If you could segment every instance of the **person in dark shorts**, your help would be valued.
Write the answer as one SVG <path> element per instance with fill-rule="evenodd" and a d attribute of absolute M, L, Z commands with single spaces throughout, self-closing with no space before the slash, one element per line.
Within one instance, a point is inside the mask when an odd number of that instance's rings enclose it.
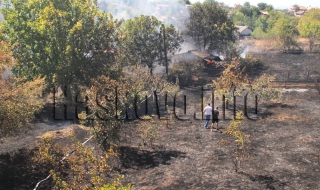
<path fill-rule="evenodd" d="M 213 131 L 214 127 L 214 123 L 216 123 L 216 129 L 219 130 L 218 123 L 219 119 L 219 115 L 218 106 L 216 106 L 214 111 L 213 112 L 213 118 L 211 127 L 211 131 Z"/>

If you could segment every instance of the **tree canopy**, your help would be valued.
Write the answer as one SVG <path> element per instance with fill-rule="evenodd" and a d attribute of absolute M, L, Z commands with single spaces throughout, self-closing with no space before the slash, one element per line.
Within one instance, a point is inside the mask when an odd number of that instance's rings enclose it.
<path fill-rule="evenodd" d="M 260 2 L 262 3 L 258 3 L 257 6 L 258 6 L 260 10 L 262 10 L 266 9 L 267 5 L 267 3 L 266 3 Z"/>
<path fill-rule="evenodd" d="M 227 43 L 231 41 L 235 41 L 235 37 L 234 33 L 235 29 L 233 22 L 228 18 L 227 13 L 216 1 L 208 0 L 202 3 L 194 3 L 190 9 L 190 17 L 188 25 L 188 30 L 191 35 L 207 50 L 223 50 Z"/>
<path fill-rule="evenodd" d="M 249 8 L 251 7 L 250 2 L 245 2 L 243 5 L 244 7 Z"/>
<path fill-rule="evenodd" d="M 164 26 L 156 17 L 152 16 L 140 15 L 142 16 L 126 20 L 122 28 L 124 32 L 125 37 L 123 38 L 122 45 L 125 50 L 125 56 L 127 56 L 129 60 L 132 64 L 139 64 L 149 67 L 151 74 L 156 64 L 165 64 L 167 60 L 166 59 L 166 53 L 168 52 L 173 53 L 179 49 L 180 45 L 183 41 L 182 38 L 178 32 L 173 26 L 174 25 Z"/>
<path fill-rule="evenodd" d="M 310 51 L 312 51 L 314 44 L 314 43 L 316 39 L 320 39 L 320 9 L 318 8 L 315 8 L 311 9 L 304 14 L 299 21 L 298 25 L 298 29 L 302 37 L 306 37 L 309 38 L 309 45 Z"/>
<path fill-rule="evenodd" d="M 111 70 L 115 55 L 117 37 L 116 32 L 116 24 L 109 15 L 99 10 L 96 0 L 92 1 L 82 0 L 50 0 L 46 1 L 38 0 L 31 1 L 19 0 L 4 0 L 2 12 L 5 19 L 3 26 L 4 31 L 8 36 L 12 45 L 14 44 L 13 52 L 13 56 L 19 63 L 12 68 L 13 72 L 30 80 L 40 76 L 46 76 L 46 82 L 49 84 L 55 83 L 59 85 L 89 84 L 91 78 L 93 78 L 98 75 L 105 74 Z"/>
<path fill-rule="evenodd" d="M 298 32 L 296 28 L 297 22 L 296 24 L 296 20 L 288 17 L 283 17 L 281 18 L 275 22 L 274 26 L 272 29 L 273 36 L 280 42 L 281 42 L 282 48 L 284 52 L 288 52 L 291 48 L 292 47 L 297 47 L 297 43 L 295 37 L 299 36 L 298 35 Z"/>

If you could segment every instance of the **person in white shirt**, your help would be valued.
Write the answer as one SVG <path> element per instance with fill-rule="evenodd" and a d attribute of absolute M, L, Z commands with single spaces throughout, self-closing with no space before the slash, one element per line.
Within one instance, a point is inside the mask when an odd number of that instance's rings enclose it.
<path fill-rule="evenodd" d="M 203 112 L 205 115 L 205 117 L 204 128 L 208 129 L 208 127 L 207 127 L 211 117 L 212 113 L 212 106 L 211 108 L 210 103 L 208 103 L 208 105 L 204 108 Z"/>

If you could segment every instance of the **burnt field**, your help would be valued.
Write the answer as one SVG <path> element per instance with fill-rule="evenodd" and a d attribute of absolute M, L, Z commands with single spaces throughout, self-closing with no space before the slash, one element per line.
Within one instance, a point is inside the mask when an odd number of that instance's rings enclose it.
<path fill-rule="evenodd" d="M 275 75 L 278 86 L 284 87 L 285 80 L 287 82 L 283 102 L 264 102 L 258 104 L 258 115 L 254 113 L 253 101 L 249 99 L 249 116 L 255 120 L 244 118 L 241 129 L 250 136 L 251 143 L 249 151 L 250 155 L 241 162 L 238 172 L 235 171 L 234 156 L 234 139 L 223 133 L 210 131 L 203 128 L 203 120 L 193 119 L 194 112 L 199 119 L 201 110 L 201 85 L 186 86 L 181 89 L 181 96 L 186 95 L 187 104 L 186 113 L 190 120 L 180 120 L 173 118 L 167 121 L 158 121 L 161 125 L 153 142 L 146 142 L 144 145 L 139 132 L 138 122 L 126 123 L 122 130 L 122 136 L 119 148 L 119 162 L 116 167 L 117 171 L 124 175 L 123 184 L 130 183 L 134 185 L 134 189 L 220 189 L 313 189 L 320 189 L 320 118 L 320 95 L 314 80 L 318 77 L 320 55 L 308 53 L 296 54 L 285 54 L 270 52 L 255 54 L 261 56 L 266 64 L 263 73 Z M 68 126 L 58 125 L 41 121 L 36 132 L 28 132 L 28 137 L 2 139 L 0 146 L 0 189 L 33 189 L 36 183 L 47 176 L 50 168 L 25 166 L 24 161 L 31 161 L 32 151 L 35 143 L 31 143 L 32 139 L 37 140 L 41 132 L 45 132 L 49 130 L 65 130 Z M 226 118 L 222 120 L 222 110 L 220 109 L 221 120 L 218 125 L 224 130 L 233 116 L 234 107 L 232 102 L 226 110 Z M 237 97 L 236 110 L 243 110 L 243 97 Z M 211 101 L 211 92 L 207 90 L 204 94 L 206 101 Z M 42 185 L 39 189 L 51 189 L 51 181 Z M 211 74 L 209 70 L 204 70 L 202 78 L 210 78 Z M 222 103 L 220 97 L 215 97 L 215 104 L 221 108 Z M 177 108 L 181 112 L 183 104 L 178 101 Z M 65 142 L 60 138 L 60 143 Z M 43 130 L 40 125 L 47 129 Z"/>
<path fill-rule="evenodd" d="M 314 81 L 318 75 L 319 55 L 307 53 L 299 54 L 287 54 L 268 52 L 254 55 L 263 58 L 266 68 L 262 73 L 276 75 L 276 84 L 283 88 L 285 100 L 281 103 L 265 102 L 258 105 L 258 115 L 254 114 L 252 104 L 248 114 L 257 120 L 244 119 L 241 128 L 245 133 L 249 134 L 251 139 L 250 156 L 242 162 L 239 171 L 235 173 L 235 166 L 232 160 L 234 156 L 234 140 L 226 134 L 203 129 L 203 121 L 192 118 L 194 112 L 200 112 L 201 92 L 201 86 L 185 87 L 181 93 L 187 96 L 187 114 L 191 119 L 187 121 L 172 120 L 169 126 L 161 128 L 153 144 L 142 149 L 132 147 L 133 143 L 138 147 L 140 139 L 127 134 L 125 138 L 129 143 L 123 143 L 122 156 L 129 156 L 129 159 L 125 159 L 121 171 L 125 176 L 124 182 L 130 182 L 138 189 L 320 189 L 320 121 L 319 117 L 320 111 L 320 96 L 319 91 L 315 89 Z M 230 103 L 229 109 L 226 110 L 226 120 L 222 120 L 219 124 L 223 129 L 230 123 L 229 119 L 233 116 L 233 103 Z M 243 110 L 243 97 L 237 97 L 236 110 Z M 204 95 L 206 100 L 211 100 L 211 93 L 206 91 Z M 215 103 L 221 108 L 221 99 L 215 97 Z M 203 76 L 210 77 L 210 71 L 206 71 Z M 220 109 L 220 118 L 222 114 Z"/>

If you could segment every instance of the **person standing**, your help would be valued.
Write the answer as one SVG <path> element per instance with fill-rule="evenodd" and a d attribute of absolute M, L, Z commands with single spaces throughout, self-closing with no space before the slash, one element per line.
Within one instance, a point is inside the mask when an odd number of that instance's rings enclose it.
<path fill-rule="evenodd" d="M 214 123 L 216 123 L 216 127 L 217 131 L 219 130 L 218 123 L 219 119 L 219 115 L 218 106 L 216 106 L 214 111 L 213 112 L 213 119 L 211 127 L 211 131 L 213 131 L 214 125 Z"/>
<path fill-rule="evenodd" d="M 203 112 L 205 115 L 205 117 L 204 128 L 208 129 L 208 127 L 207 127 L 211 117 L 212 113 L 212 106 L 211 108 L 210 103 L 208 103 L 208 105 L 204 108 Z"/>

